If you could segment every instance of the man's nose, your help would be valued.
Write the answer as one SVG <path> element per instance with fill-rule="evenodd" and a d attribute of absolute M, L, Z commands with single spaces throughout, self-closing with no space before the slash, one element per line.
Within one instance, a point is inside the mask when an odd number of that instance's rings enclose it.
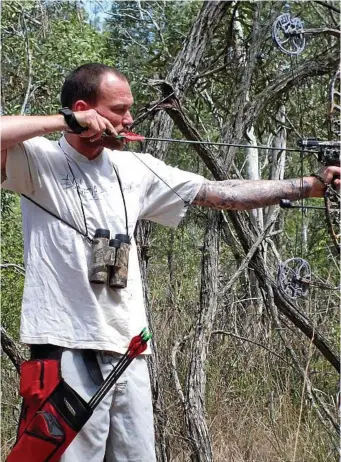
<path fill-rule="evenodd" d="M 124 116 L 122 120 L 122 125 L 125 127 L 131 125 L 133 122 L 133 118 L 130 112 L 131 111 L 127 111 L 127 112 Z"/>

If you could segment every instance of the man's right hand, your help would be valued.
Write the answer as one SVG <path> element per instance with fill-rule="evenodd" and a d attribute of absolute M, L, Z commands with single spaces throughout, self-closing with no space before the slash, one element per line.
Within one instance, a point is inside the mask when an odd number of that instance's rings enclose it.
<path fill-rule="evenodd" d="M 76 117 L 77 121 L 82 127 L 86 127 L 88 129 L 77 136 L 88 138 L 92 142 L 100 139 L 104 132 L 109 135 L 114 137 L 117 136 L 117 132 L 109 120 L 102 116 L 94 109 L 90 109 L 85 111 L 78 111 L 74 112 L 74 116 Z"/>

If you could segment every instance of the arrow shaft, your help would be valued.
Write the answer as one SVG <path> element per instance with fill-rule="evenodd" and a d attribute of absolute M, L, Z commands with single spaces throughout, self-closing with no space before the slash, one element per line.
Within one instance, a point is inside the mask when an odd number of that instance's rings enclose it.
<path fill-rule="evenodd" d="M 253 148 L 269 150 L 277 151 L 296 152 L 301 152 L 303 147 L 294 149 L 295 148 L 285 148 L 271 147 L 263 145 L 254 145 L 236 144 L 232 143 L 212 142 L 208 141 L 186 140 L 182 139 L 162 138 L 145 137 L 145 140 L 150 141 L 158 141 L 178 143 L 187 144 L 197 144 L 208 145 L 225 146 L 236 147 L 249 148 Z M 309 153 L 318 153 L 318 151 L 309 150 Z"/>
<path fill-rule="evenodd" d="M 299 209 L 303 210 L 308 209 L 325 210 L 325 207 L 317 206 L 306 206 L 292 205 L 289 207 L 283 207 L 285 210 L 285 208 L 292 209 Z"/>

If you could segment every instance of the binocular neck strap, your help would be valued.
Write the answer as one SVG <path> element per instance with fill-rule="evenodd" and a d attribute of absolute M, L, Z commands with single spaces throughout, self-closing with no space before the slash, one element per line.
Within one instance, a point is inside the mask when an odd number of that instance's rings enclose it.
<path fill-rule="evenodd" d="M 125 199 L 122 185 L 121 180 L 118 173 L 117 168 L 112 164 L 113 169 L 115 172 L 118 182 L 121 194 L 124 207 L 125 216 L 126 234 L 128 236 L 129 236 L 128 217 L 126 203 Z"/>
<path fill-rule="evenodd" d="M 84 210 L 83 201 L 82 203 L 81 195 L 79 190 L 79 186 L 77 182 L 69 161 L 67 154 L 61 146 L 60 142 L 57 143 L 64 154 L 70 171 L 72 175 L 76 188 L 80 203 L 84 222 L 85 232 L 85 236 L 88 237 L 88 230 L 86 218 Z M 118 171 L 114 164 L 112 162 L 112 166 L 116 176 L 119 186 L 123 203 L 125 216 L 125 221 L 126 233 L 127 237 L 129 235 L 128 218 L 126 203 L 124 195 L 122 183 L 118 173 Z"/>
<path fill-rule="evenodd" d="M 59 142 L 58 143 L 59 147 L 65 155 L 68 166 L 73 178 L 75 184 L 81 207 L 84 223 L 85 233 L 51 211 L 47 209 L 26 195 L 22 194 L 20 195 L 50 215 L 54 217 L 68 226 L 87 239 L 92 244 L 92 240 L 89 236 L 87 223 L 84 208 L 79 189 L 79 186 L 77 182 L 69 161 L 65 152 L 62 148 Z M 127 236 L 129 235 L 128 221 L 128 217 L 126 203 L 123 191 L 122 183 L 120 178 L 116 167 L 112 164 L 113 169 L 116 175 L 120 190 L 124 207 L 126 232 Z"/>
<path fill-rule="evenodd" d="M 21 194 L 22 198 L 23 197 L 50 215 L 54 217 L 65 224 L 69 227 L 76 231 L 79 234 L 86 238 L 89 242 L 90 243 L 92 243 L 92 240 L 87 233 L 84 233 L 80 230 L 63 219 L 49 210 L 39 204 L 29 197 L 24 194 Z"/>
<path fill-rule="evenodd" d="M 69 161 L 64 151 L 61 147 L 60 143 L 58 142 L 59 147 L 60 147 L 65 155 L 66 160 L 70 171 L 72 175 L 76 188 L 78 197 L 80 202 L 81 209 L 83 217 L 84 224 L 85 230 L 85 235 L 88 236 L 88 230 L 87 223 L 85 215 L 84 208 L 80 193 L 79 188 L 79 186 L 77 182 Z"/>

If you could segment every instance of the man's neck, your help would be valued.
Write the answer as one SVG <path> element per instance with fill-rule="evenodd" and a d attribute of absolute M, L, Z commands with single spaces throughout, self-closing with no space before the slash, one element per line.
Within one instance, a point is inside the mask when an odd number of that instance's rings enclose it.
<path fill-rule="evenodd" d="M 89 141 L 87 140 L 82 139 L 80 136 L 71 134 L 69 133 L 65 133 L 64 136 L 68 143 L 79 153 L 87 158 L 87 159 L 92 160 L 96 158 L 102 151 L 103 150 L 103 146 L 93 145 L 95 146 L 89 146 Z"/>

